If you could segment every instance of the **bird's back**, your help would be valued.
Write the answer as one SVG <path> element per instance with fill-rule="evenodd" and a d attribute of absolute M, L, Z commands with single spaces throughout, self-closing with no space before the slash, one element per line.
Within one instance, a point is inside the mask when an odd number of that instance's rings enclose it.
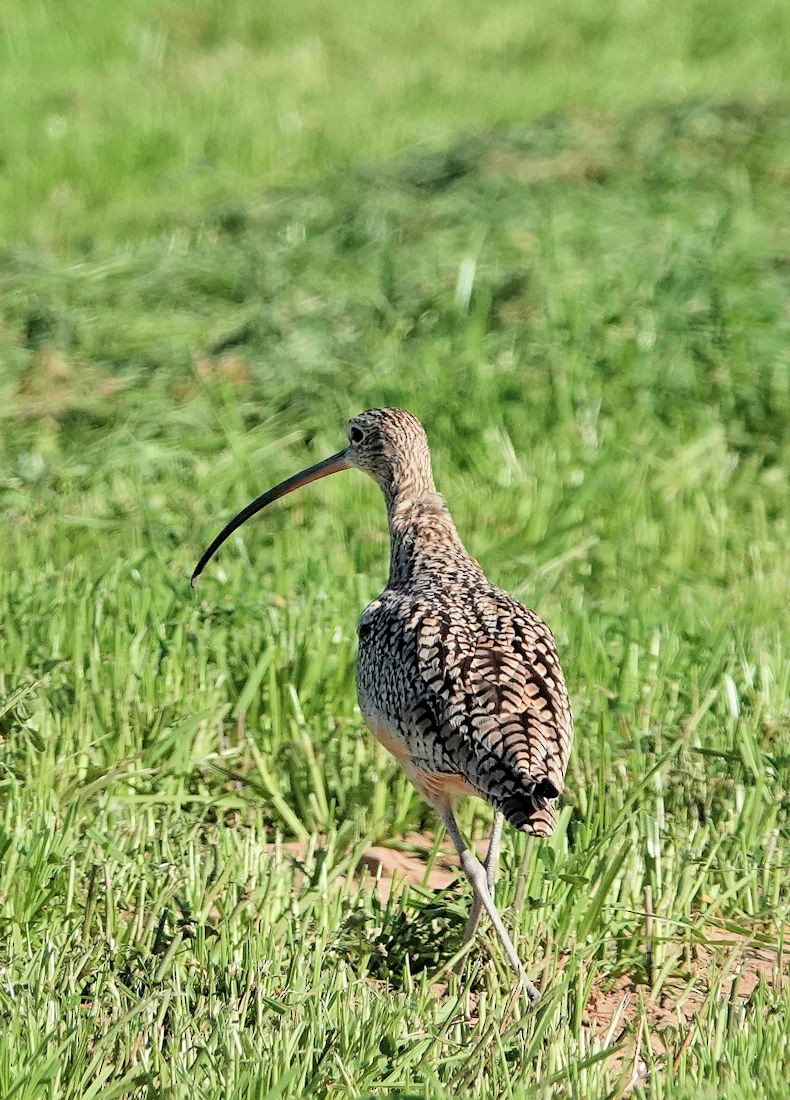
<path fill-rule="evenodd" d="M 543 622 L 513 597 L 488 582 L 476 562 L 462 552 L 439 571 L 413 575 L 406 584 L 389 587 L 365 611 L 359 629 L 358 689 L 361 708 L 371 729 L 402 764 L 423 794 L 444 786 L 449 793 L 475 793 L 499 809 L 513 825 L 532 835 L 548 836 L 554 827 L 556 799 L 561 791 L 573 734 L 569 701 L 552 634 Z"/>

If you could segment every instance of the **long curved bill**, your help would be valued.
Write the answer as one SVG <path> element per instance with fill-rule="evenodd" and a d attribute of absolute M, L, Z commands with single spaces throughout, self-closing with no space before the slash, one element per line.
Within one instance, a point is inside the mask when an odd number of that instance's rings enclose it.
<path fill-rule="evenodd" d="M 222 544 L 243 524 L 250 518 L 271 503 L 293 491 L 309 483 L 336 472 L 349 468 L 352 464 L 349 459 L 347 450 L 343 450 L 287 479 L 258 497 L 238 513 L 219 533 L 204 552 L 194 570 L 191 580 L 192 588 L 196 585 L 197 580 L 207 564 Z"/>

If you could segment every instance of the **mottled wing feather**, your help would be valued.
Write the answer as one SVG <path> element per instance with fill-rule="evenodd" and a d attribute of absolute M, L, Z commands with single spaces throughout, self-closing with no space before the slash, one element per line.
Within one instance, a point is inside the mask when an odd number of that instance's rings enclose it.
<path fill-rule="evenodd" d="M 414 764 L 439 775 L 460 773 L 475 792 L 503 811 L 513 825 L 536 835 L 548 835 L 554 826 L 554 803 L 562 789 L 572 736 L 572 721 L 567 693 L 551 633 L 539 618 L 508 595 L 492 587 L 484 600 L 455 620 L 423 605 L 410 622 L 417 647 L 419 689 L 409 719 L 416 735 Z"/>

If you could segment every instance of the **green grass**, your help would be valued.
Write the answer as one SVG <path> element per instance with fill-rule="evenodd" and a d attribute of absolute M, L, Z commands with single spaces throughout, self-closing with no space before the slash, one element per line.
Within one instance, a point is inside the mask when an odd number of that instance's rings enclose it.
<path fill-rule="evenodd" d="M 464 15 L 370 6 L 351 36 L 340 7 L 135 3 L 110 17 L 100 5 L 7 7 L 0 95 L 17 86 L 29 107 L 6 117 L 0 194 L 7 242 L 0 274 L 0 495 L 0 1096 L 13 1098 L 365 1096 L 623 1096 L 639 1049 L 638 1095 L 663 1098 L 784 1097 L 790 1066 L 787 960 L 790 730 L 788 490 L 790 404 L 787 193 L 790 127 L 778 7 L 602 5 L 595 20 L 583 5 L 472 5 Z M 506 1017 L 511 982 L 503 956 L 484 929 L 464 981 L 434 986 L 460 941 L 470 893 L 461 882 L 439 895 L 418 886 L 382 905 L 368 876 L 353 874 L 366 847 L 436 824 L 403 776 L 362 727 L 353 688 L 356 617 L 386 579 L 387 530 L 377 489 L 352 471 L 300 492 L 233 537 L 192 593 L 187 580 L 199 553 L 228 516 L 267 486 L 342 445 L 345 417 L 382 403 L 404 405 L 424 419 L 435 453 L 435 473 L 467 544 L 492 577 L 542 613 L 557 634 L 578 726 L 559 829 L 548 843 L 508 833 L 499 898 L 527 966 L 546 994 L 536 1013 Z M 463 826 L 482 836 L 489 811 L 464 805 Z M 265 108 L 286 121 L 255 129 Z M 753 982 L 755 949 L 766 963 Z"/>
<path fill-rule="evenodd" d="M 201 221 L 209 204 L 256 197 L 262 180 L 291 187 L 320 180 L 328 170 L 394 154 L 420 140 L 442 145 L 460 132 L 579 108 L 617 113 L 651 101 L 674 102 L 699 95 L 760 101 L 777 96 L 790 79 L 789 17 L 781 4 L 764 1 L 744 7 L 729 0 L 595 0 L 546 0 L 542 2 L 466 0 L 462 12 L 448 13 L 441 4 L 367 2 L 350 13 L 340 4 L 322 0 L 194 1 L 125 0 L 122 13 L 97 0 L 5 0 L 0 18 L 0 241 L 24 241 L 38 245 L 87 249 Z"/>

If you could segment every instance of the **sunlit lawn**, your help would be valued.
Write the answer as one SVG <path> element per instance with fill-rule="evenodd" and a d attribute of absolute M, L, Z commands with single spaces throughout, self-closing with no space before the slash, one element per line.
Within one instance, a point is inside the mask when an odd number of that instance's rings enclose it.
<path fill-rule="evenodd" d="M 0 550 L 0 1094 L 5 1097 L 618 1096 L 631 1085 L 654 1097 L 784 1097 L 788 1075 L 788 531 L 788 117 L 780 9 L 718 7 L 581 5 L 366 8 L 353 23 L 341 5 L 156 5 L 138 2 L 119 11 L 95 4 L 14 6 L 0 17 L 6 36 L 0 94 L 24 93 L 3 134 L 0 378 L 4 536 Z M 446 974 L 470 905 L 463 880 L 441 892 L 417 884 L 383 902 L 359 861 L 369 846 L 437 830 L 434 818 L 361 724 L 353 686 L 356 618 L 387 579 L 387 525 L 376 487 L 352 471 L 290 497 L 231 540 L 193 593 L 187 580 L 200 551 L 232 512 L 271 484 L 343 445 L 345 418 L 375 404 L 402 404 L 423 419 L 435 451 L 435 473 L 467 545 L 492 577 L 546 617 L 559 640 L 578 732 L 559 829 L 548 843 L 507 833 L 499 904 L 544 998 L 534 1014 L 507 1013 L 512 981 L 495 939 L 484 929 L 463 981 Z M 483 804 L 462 809 L 464 828 L 482 837 L 490 816 Z"/>

